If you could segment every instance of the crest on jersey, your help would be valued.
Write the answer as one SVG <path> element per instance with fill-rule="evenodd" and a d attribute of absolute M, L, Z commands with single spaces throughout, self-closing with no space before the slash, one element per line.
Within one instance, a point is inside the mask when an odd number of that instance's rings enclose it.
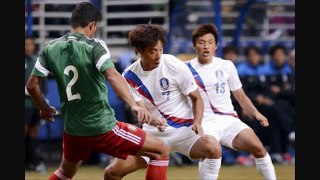
<path fill-rule="evenodd" d="M 222 70 L 217 70 L 215 73 L 216 77 L 218 80 L 222 80 L 224 75 Z"/>
<path fill-rule="evenodd" d="M 158 81 L 160 82 L 160 86 L 162 90 L 167 90 L 169 87 L 169 80 L 166 78 L 162 78 Z"/>
<path fill-rule="evenodd" d="M 138 131 L 137 130 L 137 129 L 134 125 L 130 125 L 129 123 L 128 128 L 128 129 L 134 132 Z"/>

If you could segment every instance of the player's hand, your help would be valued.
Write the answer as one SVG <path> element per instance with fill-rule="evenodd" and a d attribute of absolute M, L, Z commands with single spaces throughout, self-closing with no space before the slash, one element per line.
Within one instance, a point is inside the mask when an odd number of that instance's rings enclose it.
<path fill-rule="evenodd" d="M 159 131 L 163 132 L 164 130 L 168 125 L 166 120 L 161 118 L 152 118 L 152 120 L 147 124 L 149 124 L 158 128 Z"/>
<path fill-rule="evenodd" d="M 199 134 L 204 140 L 205 138 L 205 137 L 203 129 L 201 125 L 201 124 L 194 123 L 192 126 L 192 130 L 197 134 Z"/>
<path fill-rule="evenodd" d="M 150 122 L 152 118 L 150 113 L 145 109 L 135 105 L 136 106 L 131 106 L 131 109 L 133 113 L 137 116 L 137 119 L 140 124 L 145 123 L 146 123 Z"/>
<path fill-rule="evenodd" d="M 40 110 L 40 116 L 41 118 L 51 122 L 54 122 L 54 117 L 52 116 L 58 114 L 58 111 L 54 108 L 56 107 L 50 106 L 50 108 L 46 109 L 44 109 Z"/>
<path fill-rule="evenodd" d="M 268 127 L 269 125 L 268 120 L 265 116 L 260 113 L 257 113 L 257 115 L 255 117 L 260 123 L 263 127 Z"/>

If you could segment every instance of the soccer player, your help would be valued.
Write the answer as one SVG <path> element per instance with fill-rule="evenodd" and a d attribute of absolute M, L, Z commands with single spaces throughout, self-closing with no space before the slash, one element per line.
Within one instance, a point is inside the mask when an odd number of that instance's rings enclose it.
<path fill-rule="evenodd" d="M 231 61 L 227 61 L 214 56 L 215 51 L 217 47 L 218 37 L 218 32 L 216 26 L 212 24 L 205 24 L 199 26 L 192 31 L 192 38 L 193 44 L 198 58 L 195 58 L 186 63 L 191 71 L 198 86 L 199 86 L 201 95 L 204 100 L 204 115 L 202 123 L 205 133 L 212 136 L 223 145 L 236 150 L 242 151 L 246 151 L 254 155 L 257 169 L 266 180 L 275 180 L 276 178 L 274 167 L 268 153 L 261 142 L 252 129 L 240 120 L 231 102 L 230 91 L 243 109 L 252 117 L 259 121 L 262 126 L 266 127 L 269 125 L 267 118 L 258 111 L 254 106 L 243 90 L 235 66 Z M 206 162 L 200 162 L 199 167 L 204 166 Z"/>
<path fill-rule="evenodd" d="M 92 38 L 101 19 L 101 15 L 94 5 L 88 2 L 78 3 L 72 12 L 71 21 L 71 32 L 57 39 L 47 42 L 41 51 L 27 85 L 27 89 L 32 99 L 40 110 L 41 117 L 50 121 L 54 121 L 53 115 L 57 112 L 54 108 L 49 106 L 40 92 L 38 84 L 42 77 L 47 76 L 49 72 L 52 72 L 57 81 L 59 92 L 61 105 L 61 112 L 64 119 L 63 152 L 63 157 L 60 166 L 49 178 L 51 180 L 57 180 L 59 179 L 68 180 L 73 177 L 80 166 L 83 160 L 87 159 L 92 151 L 104 153 L 122 159 L 126 159 L 128 155 L 148 156 L 154 163 L 149 165 L 147 171 L 146 179 L 151 180 L 166 180 L 166 171 L 168 164 L 169 149 L 161 140 L 132 125 L 118 121 L 116 122 L 114 110 L 110 107 L 107 97 L 108 90 L 106 86 L 105 79 L 107 79 L 117 94 L 130 106 L 132 111 L 137 115 L 139 122 L 147 122 L 160 127 L 162 122 L 151 118 L 150 113 L 137 105 L 129 92 L 128 88 L 124 79 L 116 70 L 111 60 L 109 51 L 104 41 L 96 38 Z"/>
<path fill-rule="evenodd" d="M 138 26 L 129 33 L 129 43 L 141 57 L 124 71 L 123 75 L 126 79 L 129 87 L 134 98 L 139 105 L 149 110 L 154 118 L 162 119 L 166 120 L 168 126 L 160 131 L 156 128 L 147 124 L 143 124 L 143 129 L 153 134 L 165 142 L 170 148 L 171 152 L 179 152 L 193 159 L 203 159 L 207 166 L 202 166 L 200 170 L 200 179 L 205 180 L 218 179 L 218 172 L 221 162 L 221 147 L 219 143 L 208 136 L 204 136 L 201 123 L 203 112 L 203 102 L 191 73 L 186 65 L 182 61 L 171 55 L 167 54 L 163 54 L 163 46 L 166 41 L 166 34 L 164 29 L 160 25 L 144 24 Z M 130 156 L 125 160 L 116 158 L 105 170 L 105 178 L 110 179 L 121 179 L 127 174 L 136 170 L 144 167 L 148 164 L 155 164 L 157 163 L 147 158 L 136 156 Z"/>

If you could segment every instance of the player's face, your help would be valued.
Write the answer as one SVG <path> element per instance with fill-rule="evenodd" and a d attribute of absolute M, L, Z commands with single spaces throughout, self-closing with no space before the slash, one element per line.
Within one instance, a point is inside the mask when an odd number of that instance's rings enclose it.
<path fill-rule="evenodd" d="M 234 52 L 229 52 L 225 54 L 224 59 L 229 60 L 233 62 L 236 62 L 238 58 L 238 54 Z"/>
<path fill-rule="evenodd" d="M 250 63 L 251 64 L 255 66 L 256 65 L 260 62 L 261 58 L 260 54 L 255 51 L 256 50 L 250 49 L 252 50 L 249 50 L 248 56 L 247 58 Z"/>
<path fill-rule="evenodd" d="M 216 48 L 217 48 L 216 43 L 216 41 L 213 35 L 214 34 L 209 33 L 199 37 L 196 42 L 195 47 L 196 52 L 198 57 L 201 61 L 208 62 L 212 60 L 212 56 L 214 56 Z"/>
<path fill-rule="evenodd" d="M 278 66 L 282 66 L 285 62 L 287 57 L 285 53 L 282 49 L 277 49 L 274 54 L 273 57 L 274 61 Z"/>
<path fill-rule="evenodd" d="M 35 44 L 33 40 L 28 38 L 29 39 L 25 39 L 25 54 L 29 56 L 30 56 L 34 53 L 35 49 Z"/>
<path fill-rule="evenodd" d="M 159 40 L 156 45 L 157 46 L 151 47 L 149 47 L 145 48 L 143 52 L 141 51 L 139 51 L 142 61 L 144 67 L 148 67 L 148 69 L 153 69 L 157 67 L 160 63 L 160 59 L 163 52 L 163 45 L 161 41 Z"/>

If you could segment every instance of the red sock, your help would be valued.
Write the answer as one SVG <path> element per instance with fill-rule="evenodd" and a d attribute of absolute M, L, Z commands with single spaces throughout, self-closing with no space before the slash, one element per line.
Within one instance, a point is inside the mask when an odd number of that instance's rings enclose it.
<path fill-rule="evenodd" d="M 71 180 L 71 178 L 69 178 L 62 174 L 60 170 L 58 168 L 49 178 L 49 180 Z"/>
<path fill-rule="evenodd" d="M 151 160 L 148 165 L 147 170 L 146 176 L 146 180 L 167 180 L 166 175 L 167 169 L 169 162 L 169 160 L 167 159 L 163 160 Z"/>

